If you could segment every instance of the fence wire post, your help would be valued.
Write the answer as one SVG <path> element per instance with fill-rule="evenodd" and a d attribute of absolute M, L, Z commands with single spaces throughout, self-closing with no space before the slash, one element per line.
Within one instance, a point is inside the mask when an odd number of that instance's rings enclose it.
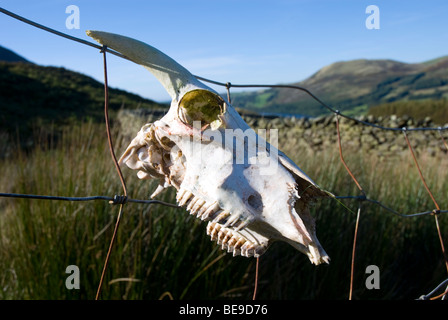
<path fill-rule="evenodd" d="M 355 256 L 357 237 L 358 229 L 360 217 L 361 209 L 361 201 L 359 201 L 357 215 L 355 226 L 354 237 L 353 242 L 352 253 L 351 268 L 350 285 L 349 296 L 349 300 L 352 300 L 353 287 L 354 279 L 354 272 Z"/>
<path fill-rule="evenodd" d="M 335 113 L 336 119 L 336 125 L 337 135 L 339 150 L 340 160 L 362 194 L 362 196 L 359 200 L 354 236 L 352 252 L 351 271 L 350 281 L 349 300 L 352 300 L 352 296 L 354 277 L 354 265 L 356 248 L 356 244 L 361 208 L 361 202 L 366 199 L 366 195 L 362 187 L 357 180 L 354 175 L 349 168 L 345 161 L 343 156 L 341 139 L 339 121 L 339 113 L 337 109 Z"/>
<path fill-rule="evenodd" d="M 438 218 L 438 216 L 440 212 L 440 208 L 435 198 L 427 184 L 425 180 L 419 165 L 411 144 L 408 137 L 405 126 L 402 130 L 408 147 L 411 153 L 414 162 L 419 174 L 421 180 L 424 186 L 432 200 L 436 208 L 433 212 L 434 212 L 435 221 L 436 227 L 438 234 L 442 252 L 444 260 L 445 260 L 445 265 L 448 273 L 448 259 L 445 250 L 444 246 L 443 239 L 440 228 Z"/>
<path fill-rule="evenodd" d="M 227 82 L 225 85 L 227 92 L 227 96 L 229 104 L 231 104 L 231 99 L 230 90 L 231 86 L 232 86 L 230 82 Z"/>
<path fill-rule="evenodd" d="M 115 166 L 119 175 L 123 190 L 125 196 L 117 198 L 121 200 L 120 207 L 115 226 L 114 231 L 112 236 L 103 268 L 95 299 L 98 300 L 100 295 L 102 286 L 107 268 L 111 253 L 116 237 L 118 229 L 121 219 L 123 211 L 124 206 L 126 202 L 127 194 L 127 190 L 125 182 L 120 168 L 115 155 L 111 134 L 109 118 L 108 114 L 109 98 L 108 89 L 107 70 L 107 66 L 106 55 L 107 47 L 103 46 L 101 53 L 103 54 L 104 78 L 105 108 L 104 106 L 105 115 L 106 129 L 110 152 Z"/>
<path fill-rule="evenodd" d="M 366 196 L 366 195 L 363 189 L 349 168 L 345 161 L 343 156 L 341 138 L 340 134 L 339 117 L 339 112 L 338 109 L 335 113 L 336 119 L 336 125 L 338 142 L 340 159 L 344 166 L 347 171 L 364 197 Z"/>
<path fill-rule="evenodd" d="M 252 300 L 256 300 L 256 298 L 258 287 L 259 268 L 259 261 L 260 257 L 257 257 L 256 260 L 255 280 L 254 285 L 254 289 L 253 296 Z"/>

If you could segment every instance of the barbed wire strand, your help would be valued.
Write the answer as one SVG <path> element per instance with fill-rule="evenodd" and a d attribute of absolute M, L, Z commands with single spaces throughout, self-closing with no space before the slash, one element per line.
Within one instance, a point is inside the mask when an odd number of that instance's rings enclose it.
<path fill-rule="evenodd" d="M 182 208 L 178 206 L 178 205 L 158 200 L 146 200 L 129 198 L 128 196 L 125 200 L 122 196 L 116 195 L 114 197 L 104 196 L 71 197 L 65 196 L 58 196 L 38 195 L 30 194 L 8 193 L 0 193 L 0 197 L 11 198 L 38 199 L 36 200 L 49 200 L 72 201 L 77 202 L 99 200 L 107 200 L 111 204 L 120 204 L 123 202 L 129 203 L 152 204 L 160 204 L 165 206 L 169 206 L 175 208 Z M 426 215 L 430 215 L 434 214 L 434 210 L 411 214 L 402 214 L 386 206 L 380 202 L 376 200 L 371 199 L 360 196 L 336 196 L 333 198 L 342 200 L 346 199 L 361 200 L 367 201 L 379 206 L 383 207 L 386 211 L 403 218 L 409 218 L 421 216 Z M 440 213 L 448 213 L 448 210 L 440 210 Z"/>
<path fill-rule="evenodd" d="M 35 27 L 64 38 L 95 48 L 101 50 L 103 47 L 100 45 L 81 39 L 56 30 L 35 22 L 9 11 L 1 7 L 0 8 L 0 12 L 1 12 L 11 17 Z M 108 52 L 126 60 L 131 60 L 122 54 L 112 50 L 107 49 Z"/>
<path fill-rule="evenodd" d="M 430 300 L 434 300 L 438 299 L 445 300 L 446 296 L 448 293 L 448 285 L 446 289 L 446 290 L 440 294 L 434 297 L 431 297 Z"/>
<path fill-rule="evenodd" d="M 348 167 L 342 155 L 342 148 L 340 140 L 339 123 L 339 116 L 367 126 L 374 127 L 382 130 L 397 131 L 403 131 L 407 140 L 406 131 L 438 131 L 445 147 L 448 151 L 448 146 L 442 134 L 442 131 L 448 130 L 448 126 L 440 127 L 436 128 L 432 127 L 400 128 L 392 127 L 386 127 L 345 115 L 334 109 L 329 106 L 307 89 L 301 86 L 289 85 L 253 84 L 231 84 L 230 82 L 224 83 L 204 78 L 199 76 L 194 76 L 200 80 L 217 85 L 226 87 L 228 99 L 230 104 L 230 87 L 243 88 L 287 88 L 299 90 L 304 92 L 318 102 L 325 108 L 336 115 L 340 157 L 343 164 L 357 186 L 363 195 L 361 196 L 336 196 L 335 199 L 357 199 L 359 204 L 355 230 L 355 236 L 353 250 L 354 254 L 355 248 L 357 230 L 361 206 L 361 201 L 367 201 L 375 204 L 383 208 L 387 211 L 402 217 L 413 217 L 432 214 L 436 217 L 436 223 L 439 234 L 439 238 L 442 239 L 439 225 L 437 215 L 441 213 L 447 213 L 448 210 L 441 210 L 424 180 L 412 149 L 410 149 L 416 163 L 420 176 L 436 206 L 436 210 L 410 214 L 401 214 L 394 210 L 386 206 L 379 201 L 367 198 L 366 194 Z M 173 207 L 179 207 L 176 205 L 155 200 L 149 200 L 129 199 L 127 196 L 127 190 L 121 172 L 117 163 L 113 148 L 110 148 L 112 157 L 118 171 L 125 196 L 115 196 L 114 198 L 102 196 L 82 197 L 66 197 L 50 196 L 0 193 L 0 196 L 5 197 L 37 199 L 75 201 L 107 200 L 113 204 L 120 204 L 120 211 L 117 219 L 116 230 L 121 217 L 123 205 L 128 202 L 133 202 L 151 204 L 160 204 Z M 99 49 L 104 54 L 105 80 L 105 99 L 108 97 L 106 81 L 107 77 L 105 52 L 108 52 L 121 58 L 132 61 L 132 60 L 122 54 L 91 42 L 71 36 L 37 23 L 4 9 L 0 7 L 0 12 L 25 23 L 70 40 Z M 108 133 L 108 137 L 110 137 L 108 122 L 107 107 L 107 99 L 105 105 L 106 126 Z M 441 239 L 442 250 L 444 254 L 448 270 L 448 264 L 442 240 Z M 109 247 L 111 248 L 113 244 L 113 238 Z M 97 298 L 101 289 L 99 285 Z M 258 259 L 256 273 L 258 274 Z M 256 291 L 254 291 L 254 299 L 256 295 Z M 110 144 L 111 139 L 107 138 Z M 104 271 L 106 267 L 107 263 L 105 263 Z"/>
<path fill-rule="evenodd" d="M 441 288 L 446 284 L 448 284 L 448 279 L 446 279 L 442 282 L 435 288 L 429 293 L 425 295 L 420 296 L 419 299 L 420 300 L 435 300 L 440 298 L 444 296 L 448 293 L 448 286 L 447 289 L 445 291 L 438 295 L 434 297 L 430 297 L 434 294 Z"/>
<path fill-rule="evenodd" d="M 329 111 L 334 114 L 338 114 L 342 117 L 364 125 L 376 128 L 383 130 L 396 131 L 401 131 L 403 128 L 391 127 L 386 127 L 373 123 L 358 119 L 354 117 L 349 116 L 331 107 L 307 89 L 303 87 L 295 85 L 288 85 L 266 84 L 230 84 L 230 82 L 225 83 L 212 80 L 199 76 L 195 76 L 197 79 L 214 84 L 220 86 L 226 87 L 230 85 L 237 88 L 288 88 L 303 91 Z M 407 128 L 408 131 L 443 131 L 448 130 L 448 125 L 443 127 L 423 127 Z"/>
<path fill-rule="evenodd" d="M 30 194 L 5 193 L 0 193 L 0 197 L 11 198 L 20 198 L 29 199 L 44 200 L 67 201 L 71 201 L 78 202 L 100 200 L 104 200 L 114 205 L 131 202 L 131 203 L 150 204 L 158 204 L 175 208 L 182 208 L 174 204 L 158 200 L 148 200 L 134 199 L 127 197 L 126 199 L 122 196 L 115 195 L 114 197 L 102 196 L 77 197 L 55 196 L 36 195 Z"/>

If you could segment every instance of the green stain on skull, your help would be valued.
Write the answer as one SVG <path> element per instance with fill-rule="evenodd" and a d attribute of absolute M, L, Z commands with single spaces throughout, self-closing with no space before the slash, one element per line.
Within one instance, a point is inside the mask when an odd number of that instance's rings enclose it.
<path fill-rule="evenodd" d="M 225 111 L 225 105 L 223 99 L 214 93 L 206 90 L 196 89 L 186 93 L 181 100 L 179 106 L 181 107 L 187 121 L 191 125 L 195 121 L 200 121 L 203 123 L 210 124 L 212 129 L 217 129 L 223 124 L 223 120 L 222 116 Z"/>

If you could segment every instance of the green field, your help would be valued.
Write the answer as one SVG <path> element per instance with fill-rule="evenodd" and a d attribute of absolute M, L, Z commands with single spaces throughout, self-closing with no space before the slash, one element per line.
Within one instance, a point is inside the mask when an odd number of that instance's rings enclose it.
<path fill-rule="evenodd" d="M 255 259 L 227 255 L 210 241 L 205 231 L 206 224 L 189 215 L 185 210 L 160 205 L 126 204 L 101 295 L 102 299 L 221 299 L 251 299 L 254 287 Z M 104 201 L 72 202 L 0 198 L 0 299 L 94 299 L 119 208 Z M 375 205 L 362 202 L 355 261 L 353 299 L 414 299 L 430 291 L 448 276 L 433 216 L 400 218 Z M 88 122 L 65 127 L 58 139 L 51 139 L 51 132 L 34 132 L 34 146 L 26 151 L 12 147 L 8 156 L 0 159 L 0 192 L 68 196 L 121 195 L 121 186 L 109 153 L 104 125 Z M 353 238 L 358 201 L 328 199 L 316 203 L 311 212 L 317 218 L 317 236 L 331 258 L 330 265 L 312 266 L 305 256 L 284 243 L 274 243 L 260 259 L 258 299 L 348 299 Z M 381 160 L 373 156 L 346 150 L 345 159 L 369 196 L 402 213 L 412 213 L 432 210 L 434 205 L 423 186 L 411 158 Z M 319 185 L 337 195 L 359 195 L 358 191 L 339 159 L 337 144 L 333 150 L 312 154 L 289 145 L 280 130 L 280 146 Z M 446 159 L 439 159 L 419 154 L 419 161 L 426 179 L 441 208 L 447 209 L 448 172 Z M 131 198 L 148 199 L 156 183 L 138 180 L 134 172 L 127 169 L 123 170 Z M 368 290 L 365 286 L 367 265 L 377 265 L 382 273 L 380 290 Z M 77 265 L 80 271 L 80 289 L 68 290 L 65 285 L 67 265 Z M 130 141 L 114 131 L 117 154 L 121 153 Z M 441 213 L 439 221 L 446 248 L 448 229 L 448 217 Z M 174 189 L 160 197 L 165 201 L 175 203 Z"/>

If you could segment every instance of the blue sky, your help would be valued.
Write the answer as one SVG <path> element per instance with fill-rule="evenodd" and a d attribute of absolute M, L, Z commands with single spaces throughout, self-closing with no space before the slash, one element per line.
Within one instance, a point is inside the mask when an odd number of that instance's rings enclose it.
<path fill-rule="evenodd" d="M 448 54 L 448 0 L 419 1 L 379 0 L 313 0 L 279 0 L 273 1 L 233 0 L 219 1 L 213 0 L 113 1 L 86 0 L 82 1 L 44 0 L 2 0 L 0 7 L 65 33 L 91 41 L 84 31 L 90 29 L 119 33 L 145 42 L 161 50 L 189 69 L 193 74 L 223 82 L 261 84 L 291 83 L 303 80 L 332 62 L 356 59 L 392 59 L 411 63 L 424 61 Z M 0 45 L 9 48 L 33 62 L 43 65 L 60 66 L 89 75 L 103 82 L 102 56 L 94 49 L 47 33 L 0 13 Z M 109 81 L 110 85 L 159 101 L 169 100 L 169 96 L 151 74 L 141 67 L 109 55 L 108 62 Z M 367 5 L 377 5 L 380 11 L 380 30 L 368 30 L 364 23 L 369 15 L 365 13 Z M 66 20 L 69 15 L 65 12 L 68 5 L 77 5 L 80 12 L 80 29 L 66 29 Z"/>

